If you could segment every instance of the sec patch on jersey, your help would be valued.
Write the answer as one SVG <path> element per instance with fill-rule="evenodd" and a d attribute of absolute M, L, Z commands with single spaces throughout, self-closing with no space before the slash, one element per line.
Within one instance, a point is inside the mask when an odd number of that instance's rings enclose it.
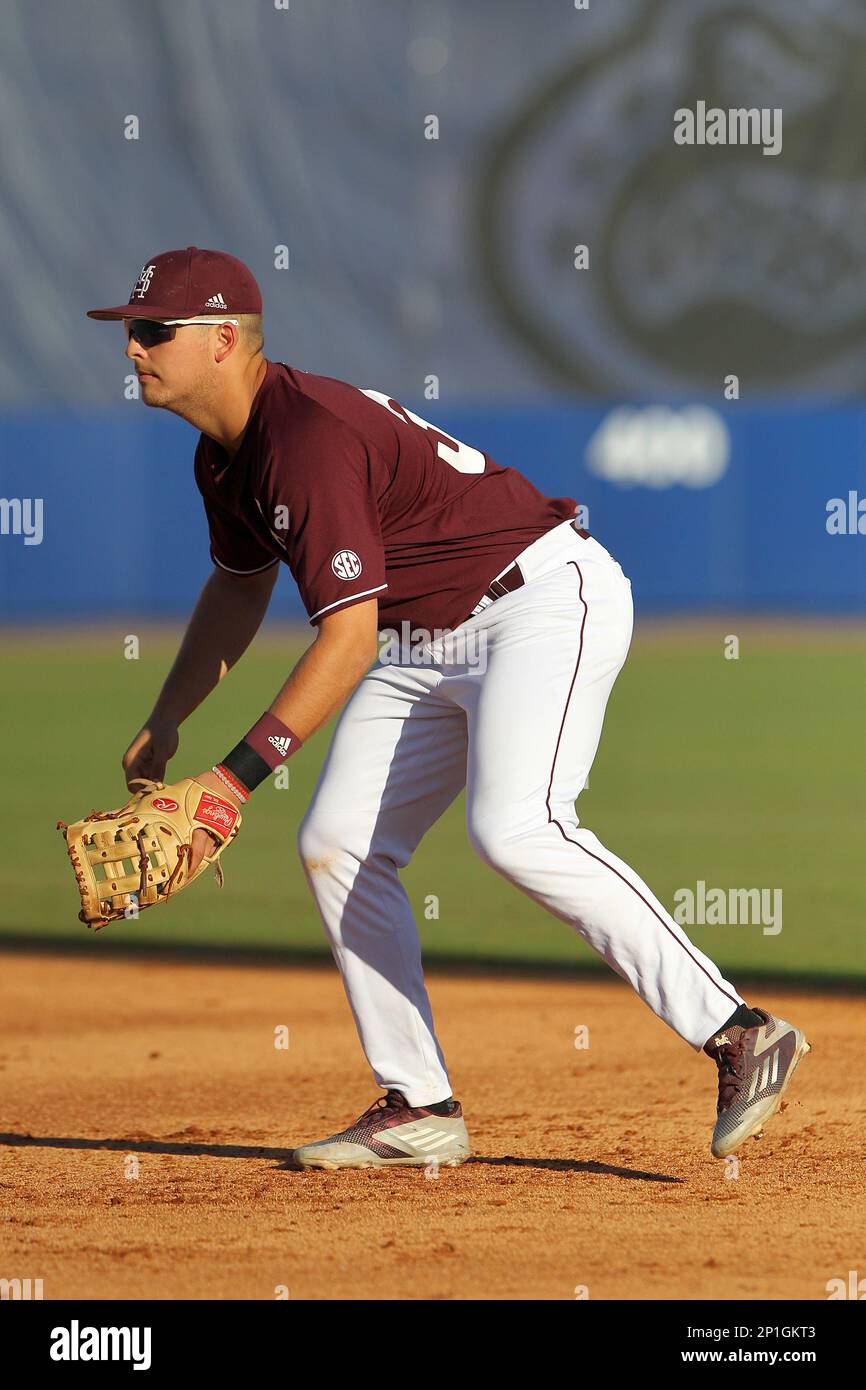
<path fill-rule="evenodd" d="M 355 579 L 362 572 L 362 562 L 356 553 L 351 550 L 339 550 L 333 557 L 331 563 L 332 570 L 336 577 L 346 581 Z"/>

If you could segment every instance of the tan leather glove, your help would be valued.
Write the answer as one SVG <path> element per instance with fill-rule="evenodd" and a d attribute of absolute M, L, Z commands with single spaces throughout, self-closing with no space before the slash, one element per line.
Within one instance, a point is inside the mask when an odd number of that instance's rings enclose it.
<path fill-rule="evenodd" d="M 191 778 L 170 784 L 137 777 L 130 785 L 142 785 L 121 808 L 108 812 L 93 811 L 75 823 L 56 822 L 63 833 L 83 904 L 78 919 L 97 930 L 110 921 L 125 917 L 129 907 L 136 903 L 139 910 L 163 903 L 200 876 L 211 863 L 219 886 L 224 886 L 219 857 L 239 832 L 242 817 L 237 807 Z M 188 875 L 193 833 L 198 827 L 208 831 L 215 840 L 214 853 L 202 860 L 192 875 Z"/>

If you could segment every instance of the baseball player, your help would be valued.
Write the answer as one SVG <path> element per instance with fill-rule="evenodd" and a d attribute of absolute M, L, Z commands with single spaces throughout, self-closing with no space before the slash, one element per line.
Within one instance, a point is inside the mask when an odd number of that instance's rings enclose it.
<path fill-rule="evenodd" d="M 416 925 L 398 871 L 465 785 L 468 838 L 480 858 L 581 935 L 683 1041 L 718 1064 L 718 1099 L 712 1153 L 727 1156 L 774 1114 L 808 1043 L 799 1028 L 750 1005 L 697 947 L 635 872 L 581 825 L 574 807 L 595 758 L 608 697 L 631 643 L 633 613 L 630 583 L 606 549 L 577 524 L 575 499 L 542 495 L 520 472 L 442 431 L 378 389 L 364 389 L 263 357 L 261 293 L 250 270 L 231 255 L 189 247 L 155 256 L 143 268 L 125 305 L 90 311 L 91 318 L 121 320 L 145 404 L 174 412 L 200 430 L 194 468 L 210 528 L 210 574 L 155 706 L 122 758 L 126 776 L 162 779 L 183 722 L 241 657 L 262 623 L 281 561 L 289 567 L 317 635 L 271 703 L 230 751 L 195 779 L 238 806 L 339 709 L 343 709 L 298 836 L 299 851 L 370 1067 L 384 1093 L 348 1129 L 294 1150 L 299 1166 L 325 1168 L 462 1163 L 471 1143 L 434 1030 Z M 207 831 L 195 830 L 193 869 L 211 847 Z"/>

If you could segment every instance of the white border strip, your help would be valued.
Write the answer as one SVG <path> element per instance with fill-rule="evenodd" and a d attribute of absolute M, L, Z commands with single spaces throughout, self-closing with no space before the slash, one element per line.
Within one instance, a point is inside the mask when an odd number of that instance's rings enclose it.
<path fill-rule="evenodd" d="M 240 575 L 250 575 L 260 573 L 276 564 L 280 564 L 280 558 L 276 557 L 266 565 L 257 568 L 252 570 L 238 570 L 227 566 L 218 560 L 216 556 L 212 554 L 211 558 L 216 565 L 228 572 Z"/>
<path fill-rule="evenodd" d="M 358 598 L 367 596 L 380 591 L 388 587 L 387 582 L 383 584 L 357 594 L 352 595 L 348 595 L 343 599 L 327 605 L 310 616 L 309 621 L 312 622 L 315 618 L 328 611 L 342 604 Z"/>

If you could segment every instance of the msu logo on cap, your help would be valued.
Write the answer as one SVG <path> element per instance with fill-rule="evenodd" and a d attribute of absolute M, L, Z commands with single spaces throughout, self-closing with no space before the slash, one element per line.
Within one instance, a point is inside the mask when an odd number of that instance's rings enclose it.
<path fill-rule="evenodd" d="M 156 267 L 153 263 L 144 265 L 133 289 L 130 300 L 137 298 L 143 298 L 150 286 Z"/>

